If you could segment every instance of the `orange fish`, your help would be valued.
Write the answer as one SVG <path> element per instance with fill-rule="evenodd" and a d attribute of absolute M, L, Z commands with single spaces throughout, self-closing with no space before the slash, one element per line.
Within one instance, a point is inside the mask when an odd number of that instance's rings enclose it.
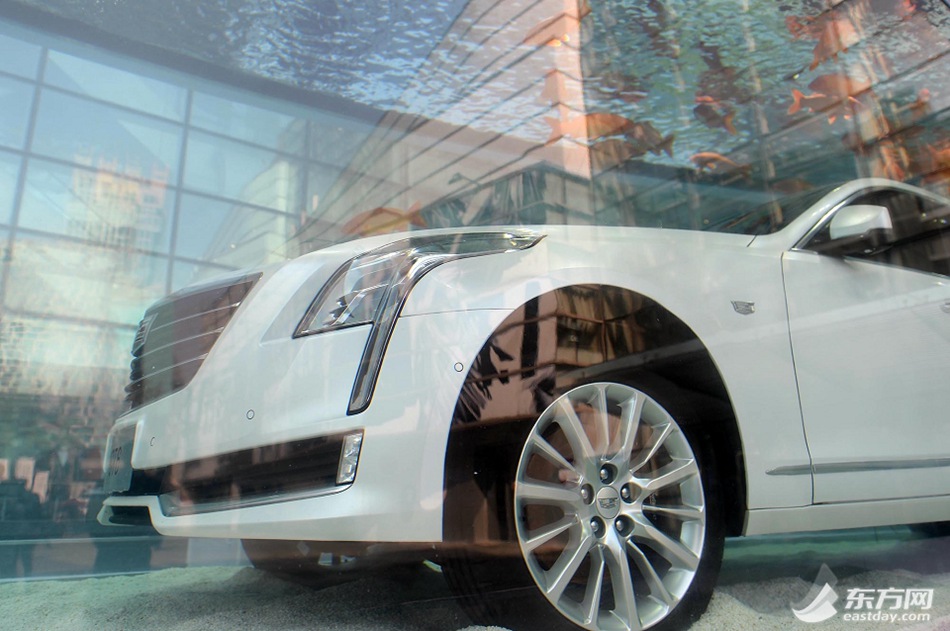
<path fill-rule="evenodd" d="M 408 210 L 404 211 L 396 208 L 386 207 L 379 207 L 358 214 L 343 225 L 342 230 L 345 234 L 363 237 L 407 230 L 411 226 L 426 227 L 426 222 L 420 217 L 421 203 L 415 202 Z"/>
<path fill-rule="evenodd" d="M 673 157 L 673 143 L 675 139 L 675 134 L 670 134 L 664 137 L 650 122 L 637 123 L 632 124 L 634 125 L 624 133 L 624 138 L 634 147 L 639 151 L 652 153 L 658 156 L 661 152 L 665 152 L 669 157 Z"/>
<path fill-rule="evenodd" d="M 707 127 L 712 128 L 722 127 L 729 133 L 733 135 L 737 135 L 737 131 L 733 122 L 735 112 L 732 107 L 709 96 L 700 95 L 696 97 L 695 101 L 697 104 L 693 111 L 696 118 L 703 122 Z"/>
<path fill-rule="evenodd" d="M 545 117 L 545 122 L 553 129 L 545 145 L 552 144 L 567 135 L 575 140 L 594 140 L 605 137 L 620 135 L 634 128 L 636 124 L 629 119 L 619 115 L 608 113 L 592 113 L 584 115 L 576 116 L 565 120 L 549 117 Z"/>
<path fill-rule="evenodd" d="M 836 59 L 839 53 L 846 52 L 848 48 L 859 42 L 861 38 L 853 23 L 849 19 L 842 17 L 835 17 L 824 20 L 818 41 L 813 51 L 813 60 L 808 69 L 813 70 L 819 65 L 829 59 Z"/>
<path fill-rule="evenodd" d="M 734 161 L 727 157 L 715 152 L 701 152 L 690 156 L 690 161 L 694 163 L 700 172 L 706 169 L 711 171 L 716 170 L 721 166 L 725 166 L 724 171 L 730 171 L 735 170 L 747 172 L 751 170 L 751 165 L 742 165 Z"/>
<path fill-rule="evenodd" d="M 613 138 L 594 144 L 590 149 L 591 167 L 596 174 L 619 165 L 630 159 L 644 155 L 646 151 L 640 149 L 625 141 L 619 139 Z"/>
<path fill-rule="evenodd" d="M 903 150 L 899 150 L 890 145 L 883 144 L 878 147 L 878 159 L 872 162 L 871 167 L 871 172 L 872 176 L 885 178 L 898 181 L 904 181 L 906 174 L 902 164 L 906 158 L 904 154 Z"/>
<path fill-rule="evenodd" d="M 793 102 L 786 112 L 791 116 L 805 107 L 812 113 L 835 107 L 829 112 L 828 119 L 830 125 L 840 115 L 847 119 L 851 118 L 851 107 L 861 107 L 861 103 L 853 96 L 871 89 L 870 83 L 841 74 L 820 75 L 808 85 L 814 92 L 808 96 L 796 89 L 792 90 Z"/>
<path fill-rule="evenodd" d="M 815 18 L 807 17 L 800 18 L 795 16 L 787 16 L 785 19 L 786 28 L 795 39 L 817 39 L 821 33 L 821 22 Z"/>
<path fill-rule="evenodd" d="M 536 46 L 559 46 L 572 40 L 578 41 L 581 21 L 592 12 L 588 0 L 580 0 L 575 7 L 543 22 L 529 32 L 523 40 L 524 44 Z"/>

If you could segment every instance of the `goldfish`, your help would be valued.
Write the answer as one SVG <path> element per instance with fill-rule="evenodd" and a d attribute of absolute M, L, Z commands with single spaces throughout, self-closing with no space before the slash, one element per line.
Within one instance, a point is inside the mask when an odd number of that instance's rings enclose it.
<path fill-rule="evenodd" d="M 697 96 L 695 100 L 697 104 L 693 111 L 696 118 L 703 122 L 707 127 L 712 128 L 722 127 L 729 133 L 733 135 L 737 135 L 737 131 L 733 122 L 735 112 L 733 108 L 727 104 L 718 101 L 711 96 Z"/>
<path fill-rule="evenodd" d="M 643 156 L 647 152 L 621 139 L 612 138 L 595 144 L 590 149 L 590 157 L 592 169 L 596 174 L 619 165 L 632 158 Z"/>
<path fill-rule="evenodd" d="M 847 120 L 851 117 L 850 106 L 860 107 L 861 103 L 853 96 L 871 89 L 870 82 L 852 78 L 842 74 L 820 75 L 809 84 L 809 88 L 815 92 L 809 95 L 805 95 L 797 89 L 792 90 L 793 102 L 786 112 L 790 115 L 795 114 L 804 107 L 813 112 L 821 111 L 836 106 L 840 106 L 830 112 L 828 118 L 829 124 L 833 123 L 840 114 Z"/>
<path fill-rule="evenodd" d="M 778 181 L 771 183 L 770 188 L 774 191 L 789 195 L 813 189 L 815 186 L 805 179 L 800 177 L 795 177 Z"/>
<path fill-rule="evenodd" d="M 575 7 L 544 21 L 529 32 L 523 40 L 524 44 L 536 46 L 559 46 L 572 40 L 578 41 L 581 21 L 592 12 L 588 0 L 580 0 Z"/>
<path fill-rule="evenodd" d="M 722 170 L 727 171 L 735 170 L 747 172 L 751 170 L 751 165 L 743 165 L 736 162 L 727 157 L 715 152 L 701 152 L 690 156 L 690 161 L 694 163 L 700 172 L 706 169 L 711 171 L 716 170 L 721 166 L 729 167 Z"/>
<path fill-rule="evenodd" d="M 824 21 L 817 43 L 813 51 L 813 59 L 808 69 L 813 70 L 819 65 L 829 59 L 836 59 L 839 53 L 846 52 L 848 48 L 860 41 L 861 37 L 851 20 L 843 17 L 833 17 Z"/>
<path fill-rule="evenodd" d="M 613 113 L 589 113 L 564 120 L 550 117 L 545 117 L 545 122 L 551 127 L 552 131 L 550 136 L 545 144 L 550 145 L 563 137 L 568 136 L 576 140 L 590 140 L 623 134 L 635 128 L 636 124 L 628 118 Z"/>
<path fill-rule="evenodd" d="M 699 76 L 697 94 L 709 97 L 718 101 L 732 100 L 737 101 L 744 101 L 751 97 L 749 90 L 737 82 L 743 72 L 724 64 L 721 58 L 719 46 L 710 46 L 701 41 L 697 46 L 703 61 L 707 67 Z"/>
<path fill-rule="evenodd" d="M 878 159 L 872 162 L 871 167 L 871 172 L 872 176 L 885 178 L 900 181 L 905 179 L 906 173 L 902 164 L 906 159 L 906 153 L 901 149 L 899 149 L 890 144 L 882 144 L 878 146 Z"/>
<path fill-rule="evenodd" d="M 675 139 L 675 134 L 670 134 L 664 137 L 650 122 L 638 123 L 633 124 L 631 128 L 624 132 L 624 138 L 634 147 L 639 151 L 648 152 L 658 155 L 664 151 L 669 157 L 673 157 L 673 143 Z"/>
<path fill-rule="evenodd" d="M 407 230 L 410 226 L 426 227 L 426 223 L 419 214 L 422 206 L 419 202 L 415 202 L 408 210 L 404 211 L 396 208 L 386 207 L 379 207 L 358 214 L 343 225 L 342 230 L 345 234 L 356 235 L 363 237 Z"/>

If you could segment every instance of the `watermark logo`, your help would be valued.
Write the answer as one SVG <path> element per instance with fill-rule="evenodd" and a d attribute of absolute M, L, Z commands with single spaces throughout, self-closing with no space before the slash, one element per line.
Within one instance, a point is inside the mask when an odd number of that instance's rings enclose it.
<path fill-rule="evenodd" d="M 931 615 L 926 611 L 932 609 L 934 590 L 918 588 L 900 589 L 891 587 L 882 589 L 870 589 L 852 588 L 848 589 L 844 602 L 843 620 L 856 622 L 877 621 L 897 623 L 930 621 Z M 823 564 L 820 569 L 814 585 L 802 601 L 792 604 L 792 611 L 799 620 L 808 623 L 820 623 L 838 614 L 835 604 L 840 599 L 835 589 L 837 578 L 829 568 Z"/>
<path fill-rule="evenodd" d="M 809 623 L 817 623 L 825 621 L 838 614 L 834 604 L 839 598 L 833 587 L 837 584 L 837 579 L 828 566 L 823 564 L 820 569 L 814 585 L 804 600 L 792 606 L 793 613 L 799 620 Z"/>

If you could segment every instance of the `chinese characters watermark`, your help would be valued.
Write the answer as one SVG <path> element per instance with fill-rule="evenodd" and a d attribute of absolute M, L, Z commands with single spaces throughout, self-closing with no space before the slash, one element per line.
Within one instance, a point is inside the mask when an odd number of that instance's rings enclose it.
<path fill-rule="evenodd" d="M 876 589 L 848 588 L 844 601 L 843 621 L 877 621 L 897 623 L 902 622 L 925 622 L 931 619 L 929 611 L 933 605 L 934 589 L 912 588 L 902 589 L 890 587 Z M 826 565 L 822 565 L 814 585 L 804 600 L 791 606 L 793 613 L 801 621 L 811 623 L 823 622 L 838 614 L 835 604 L 840 599 L 835 589 L 837 578 Z"/>

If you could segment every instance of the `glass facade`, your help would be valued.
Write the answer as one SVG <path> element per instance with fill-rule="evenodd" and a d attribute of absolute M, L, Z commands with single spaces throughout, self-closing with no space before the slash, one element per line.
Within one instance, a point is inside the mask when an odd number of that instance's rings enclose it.
<path fill-rule="evenodd" d="M 0 580 L 110 573 L 201 563 L 203 545 L 159 535 L 148 526 L 118 532 L 94 521 L 103 501 L 102 468 L 110 428 L 126 411 L 132 347 L 146 308 L 172 292 L 241 270 L 254 270 L 361 237 L 429 228 L 544 225 L 648 227 L 765 235 L 798 217 L 794 196 L 863 177 L 886 178 L 950 196 L 950 6 L 942 0 L 719 0 L 696 5 L 676 0 L 439 1 L 416 7 L 392 2 L 353 7 L 344 2 L 169 2 L 166 10 L 124 2 L 105 8 L 80 0 L 18 0 L 0 11 L 0 447 Z M 950 252 L 946 244 L 927 250 L 928 266 L 945 286 Z M 574 325 L 614 326 L 609 317 L 580 315 Z M 245 559 L 226 545 L 220 557 Z"/>

